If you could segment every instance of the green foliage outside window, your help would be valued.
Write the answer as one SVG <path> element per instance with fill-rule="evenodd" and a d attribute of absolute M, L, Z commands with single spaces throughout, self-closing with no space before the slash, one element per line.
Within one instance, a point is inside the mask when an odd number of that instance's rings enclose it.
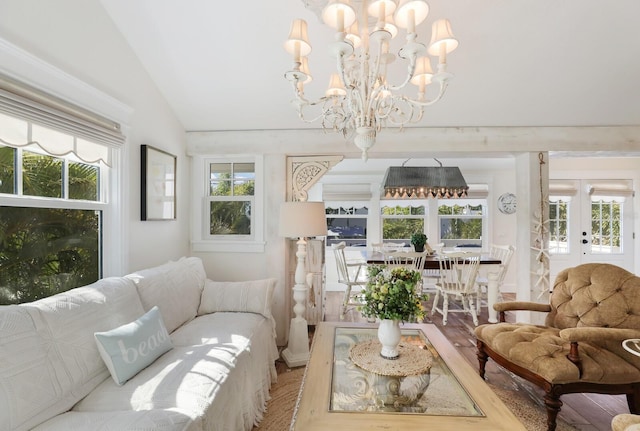
<path fill-rule="evenodd" d="M 383 217 L 382 222 L 383 240 L 406 240 L 408 242 L 412 234 L 419 232 L 424 232 L 425 218 L 425 206 L 419 206 L 415 207 L 409 206 L 383 206 L 381 212 Z"/>
<path fill-rule="evenodd" d="M 29 302 L 96 281 L 99 277 L 100 213 L 92 210 L 10 207 L 0 207 L 0 304 L 7 304 Z"/>
<path fill-rule="evenodd" d="M 228 197 L 230 199 L 215 199 L 210 202 L 209 213 L 210 217 L 209 224 L 209 231 L 211 235 L 251 235 L 251 217 L 252 203 L 251 199 L 242 199 L 242 197 L 254 197 L 255 181 L 255 168 L 254 163 L 210 163 L 210 195 L 217 198 Z"/>
<path fill-rule="evenodd" d="M 32 301 L 96 281 L 100 275 L 100 255 L 101 215 L 99 211 L 78 209 L 1 206 L 0 211 L 0 304 L 22 303 Z M 23 172 L 23 188 L 26 194 L 44 197 L 61 197 L 63 189 L 63 159 L 24 151 L 22 160 Z M 98 167 L 80 163 L 67 162 L 69 198 L 98 201 Z M 0 192 L 14 194 L 16 149 L 3 147 L 0 150 Z"/>
<path fill-rule="evenodd" d="M 482 205 L 475 206 L 465 205 L 466 206 L 455 205 L 451 206 L 447 205 L 439 205 L 438 212 L 440 216 L 440 239 L 482 239 Z M 450 217 L 441 217 L 443 216 L 452 216 Z"/>
<path fill-rule="evenodd" d="M 591 206 L 592 218 L 592 234 L 591 243 L 594 251 L 601 252 L 621 252 L 621 240 L 622 234 L 621 227 L 622 223 L 621 214 L 622 204 L 614 201 L 610 202 L 600 200 L 598 201 L 593 201 Z"/>

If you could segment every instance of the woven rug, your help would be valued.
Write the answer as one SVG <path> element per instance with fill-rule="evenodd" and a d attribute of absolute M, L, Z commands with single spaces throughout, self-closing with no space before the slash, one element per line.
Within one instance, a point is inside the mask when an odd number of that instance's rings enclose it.
<path fill-rule="evenodd" d="M 272 386 L 270 393 L 271 398 L 267 404 L 267 410 L 259 427 L 254 427 L 252 431 L 288 431 L 305 369 L 301 367 L 278 375 L 278 382 Z M 546 431 L 546 413 L 543 406 L 536 405 L 528 396 L 512 391 L 490 386 L 505 404 L 521 421 L 529 431 Z M 563 419 L 558 419 L 556 431 L 578 431 L 574 427 L 568 424 Z"/>

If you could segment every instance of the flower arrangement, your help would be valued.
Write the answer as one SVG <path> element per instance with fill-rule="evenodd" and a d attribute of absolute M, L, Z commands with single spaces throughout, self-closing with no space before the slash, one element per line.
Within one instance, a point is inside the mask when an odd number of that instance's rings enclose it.
<path fill-rule="evenodd" d="M 364 317 L 395 320 L 406 322 L 422 321 L 425 314 L 422 302 L 428 300 L 428 295 L 419 293 L 417 286 L 421 279 L 420 272 L 401 267 L 396 267 L 389 269 L 381 265 L 369 265 L 368 270 L 368 282 L 360 295 L 362 304 L 359 308 Z"/>

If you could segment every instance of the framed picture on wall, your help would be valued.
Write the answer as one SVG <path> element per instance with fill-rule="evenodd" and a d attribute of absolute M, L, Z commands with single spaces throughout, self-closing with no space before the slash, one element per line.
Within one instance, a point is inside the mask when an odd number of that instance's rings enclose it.
<path fill-rule="evenodd" d="M 176 219 L 176 173 L 177 157 L 166 152 L 148 145 L 141 145 L 141 220 L 172 220 Z"/>

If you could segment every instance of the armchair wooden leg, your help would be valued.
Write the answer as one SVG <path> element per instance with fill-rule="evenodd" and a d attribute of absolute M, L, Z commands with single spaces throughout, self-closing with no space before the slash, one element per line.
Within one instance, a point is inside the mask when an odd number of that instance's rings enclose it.
<path fill-rule="evenodd" d="M 640 414 L 640 385 L 633 385 L 633 392 L 626 395 L 628 406 L 631 414 Z"/>
<path fill-rule="evenodd" d="M 560 411 L 563 404 L 559 396 L 553 393 L 553 386 L 545 393 L 544 400 L 547 412 L 547 431 L 555 431 L 556 427 L 557 416 Z"/>
<path fill-rule="evenodd" d="M 485 379 L 485 370 L 488 357 L 484 350 L 484 346 L 483 342 L 478 340 L 477 343 L 477 355 L 479 363 L 479 374 L 482 379 Z"/>

